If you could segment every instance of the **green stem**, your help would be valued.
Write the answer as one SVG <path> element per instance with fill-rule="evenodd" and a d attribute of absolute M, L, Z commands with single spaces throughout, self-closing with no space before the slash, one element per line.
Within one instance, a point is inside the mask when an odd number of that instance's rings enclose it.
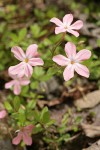
<path fill-rule="evenodd" d="M 66 33 L 64 32 L 61 38 L 55 45 L 51 51 L 52 51 L 52 57 L 53 57 L 56 49 L 62 42 L 64 40 Z"/>

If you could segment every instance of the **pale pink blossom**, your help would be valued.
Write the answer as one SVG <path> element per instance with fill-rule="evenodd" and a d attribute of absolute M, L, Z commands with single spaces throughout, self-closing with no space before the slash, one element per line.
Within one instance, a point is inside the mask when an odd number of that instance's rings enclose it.
<path fill-rule="evenodd" d="M 76 54 L 76 47 L 73 43 L 69 42 L 66 44 L 65 45 L 65 52 L 67 56 L 66 58 L 65 56 L 58 54 L 60 55 L 57 55 L 53 57 L 53 61 L 57 63 L 58 65 L 62 66 L 66 66 L 66 67 L 63 73 L 64 79 L 66 81 L 70 80 L 74 75 L 74 71 L 76 71 L 78 74 L 87 78 L 89 77 L 89 71 L 87 67 L 81 64 L 80 63 L 85 60 L 89 59 L 91 55 L 91 52 L 89 50 L 85 49 L 84 49 L 80 51 Z"/>
<path fill-rule="evenodd" d="M 7 115 L 7 111 L 5 110 L 1 110 L 0 113 L 0 119 L 2 119 L 6 117 Z"/>
<path fill-rule="evenodd" d="M 32 131 L 34 127 L 33 125 L 29 125 L 25 127 L 24 127 L 20 130 L 18 130 L 18 134 L 12 141 L 12 142 L 14 145 L 18 145 L 21 141 L 21 140 L 27 145 L 32 145 L 32 136 L 31 138 Z"/>
<path fill-rule="evenodd" d="M 30 80 L 26 77 L 19 78 L 17 75 L 13 75 L 9 74 L 9 75 L 13 80 L 10 81 L 5 84 L 5 88 L 8 89 L 12 88 L 15 95 L 19 95 L 21 92 L 21 86 L 24 86 L 29 84 L 30 82 Z"/>
<path fill-rule="evenodd" d="M 55 18 L 55 17 L 50 20 L 50 22 L 52 22 L 56 24 L 57 26 L 55 29 L 55 34 L 58 34 L 62 32 L 68 32 L 72 34 L 77 37 L 79 36 L 79 33 L 76 31 L 82 28 L 83 26 L 83 22 L 80 20 L 76 21 L 75 23 L 71 24 L 73 20 L 73 15 L 71 14 L 67 14 L 63 17 L 63 21 L 61 21 L 57 18 Z"/>
<path fill-rule="evenodd" d="M 31 77 L 33 70 L 32 66 L 37 66 L 42 65 L 44 64 L 43 60 L 39 57 L 37 50 L 38 46 L 35 44 L 30 45 L 27 49 L 26 54 L 24 52 L 20 47 L 16 46 L 11 49 L 11 52 L 15 54 L 13 55 L 20 61 L 22 62 L 17 65 L 13 66 L 12 65 L 9 69 L 9 73 L 14 75 L 16 74 L 20 77 L 26 76 L 27 77 Z"/>

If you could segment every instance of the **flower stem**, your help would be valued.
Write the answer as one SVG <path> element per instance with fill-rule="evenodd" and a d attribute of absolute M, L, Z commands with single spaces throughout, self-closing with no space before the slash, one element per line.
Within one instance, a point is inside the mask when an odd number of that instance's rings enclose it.
<path fill-rule="evenodd" d="M 65 37 L 66 33 L 67 32 L 64 32 L 61 38 L 55 45 L 52 50 L 52 56 L 54 56 L 55 51 L 57 47 L 61 44 Z"/>

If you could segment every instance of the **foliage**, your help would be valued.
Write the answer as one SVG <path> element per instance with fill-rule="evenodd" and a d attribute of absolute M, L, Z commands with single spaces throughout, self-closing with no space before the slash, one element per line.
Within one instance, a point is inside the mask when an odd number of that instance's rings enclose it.
<path fill-rule="evenodd" d="M 32 76 L 30 86 L 22 87 L 22 91 L 20 96 L 14 96 L 10 91 L 4 104 L 4 105 L 9 114 L 10 118 L 9 124 L 12 128 L 12 131 L 19 129 L 24 126 L 26 126 L 30 124 L 34 124 L 36 126 L 33 130 L 33 134 L 44 133 L 43 140 L 47 143 L 53 144 L 57 147 L 61 146 L 62 143 L 67 141 L 71 138 L 71 134 L 67 130 L 69 123 L 70 117 L 70 113 L 68 112 L 63 116 L 60 127 L 55 128 L 56 124 L 55 121 L 50 118 L 50 113 L 47 107 L 44 107 L 42 110 L 38 108 L 38 104 L 37 103 L 38 99 L 44 98 L 43 93 L 43 86 L 41 89 L 40 93 L 37 92 L 41 82 L 45 82 L 49 80 L 52 76 L 56 76 L 62 79 L 61 75 L 64 69 L 57 66 L 59 65 L 54 64 L 52 60 L 51 61 L 52 55 L 52 45 L 57 43 L 57 41 L 61 38 L 61 34 L 56 36 L 52 34 L 52 30 L 53 26 L 51 25 L 49 21 L 52 17 L 56 16 L 57 17 L 62 18 L 65 13 L 63 9 L 59 11 L 58 7 L 50 6 L 44 10 L 40 14 L 40 9 L 37 8 L 33 9 L 31 13 L 29 13 L 27 18 L 27 13 L 24 9 L 20 9 L 20 7 L 17 3 L 12 5 L 6 5 L 4 9 L 0 9 L 0 16 L 1 20 L 0 27 L 0 38 L 1 36 L 0 45 L 0 61 L 1 59 L 0 67 L 0 71 L 3 72 L 8 69 L 9 66 L 16 64 L 16 59 L 14 59 L 11 53 L 11 47 L 16 45 L 20 46 L 25 50 L 29 44 L 35 43 L 39 45 L 39 51 L 41 56 L 45 63 L 45 67 L 34 67 L 34 73 Z M 88 37 L 84 36 L 77 38 L 73 36 L 65 35 L 65 41 L 61 43 L 57 49 L 57 53 L 65 54 L 62 48 L 66 41 L 70 41 L 77 45 L 77 50 L 83 49 L 84 47 L 92 51 L 92 56 L 90 60 L 86 61 L 84 64 L 88 66 L 91 73 L 89 80 L 94 82 L 94 80 L 98 82 L 98 87 L 100 87 L 100 70 L 99 72 L 100 64 L 100 55 L 89 45 L 88 41 Z M 91 16 L 88 21 L 93 21 L 96 25 L 100 24 L 99 20 L 94 21 L 93 15 L 91 13 L 94 9 L 94 2 L 88 3 L 89 7 L 85 7 L 76 1 L 71 0 L 71 1 L 67 3 L 66 0 L 63 0 L 65 4 L 69 7 L 72 12 L 77 9 L 79 9 L 81 13 L 84 13 Z M 73 122 L 73 126 L 70 127 L 74 132 L 78 132 L 79 128 L 78 128 L 82 118 L 78 115 Z M 94 15 L 100 16 L 99 12 L 97 7 Z M 57 134 L 51 133 L 52 128 L 56 130 Z M 100 39 L 98 39 L 97 42 L 98 47 L 100 47 Z M 88 2 L 86 0 L 82 0 L 83 5 Z M 18 18 L 15 16 L 18 15 Z"/>

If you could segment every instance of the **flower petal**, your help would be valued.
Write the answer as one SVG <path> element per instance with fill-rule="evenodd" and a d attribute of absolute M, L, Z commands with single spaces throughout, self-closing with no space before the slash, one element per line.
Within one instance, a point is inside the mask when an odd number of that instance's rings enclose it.
<path fill-rule="evenodd" d="M 72 34 L 77 37 L 79 36 L 79 33 L 78 32 L 71 29 L 67 29 L 67 33 L 68 32 Z"/>
<path fill-rule="evenodd" d="M 56 24 L 58 26 L 63 26 L 63 24 L 59 19 L 54 17 L 55 18 L 53 18 L 49 21 L 52 22 Z"/>
<path fill-rule="evenodd" d="M 29 60 L 29 64 L 32 66 L 36 66 L 40 65 L 40 66 L 44 64 L 43 60 L 40 58 L 32 58 Z"/>
<path fill-rule="evenodd" d="M 75 70 L 78 74 L 87 78 L 89 77 L 89 69 L 85 66 L 81 64 L 77 63 L 75 65 Z"/>
<path fill-rule="evenodd" d="M 59 54 L 60 55 L 57 55 L 53 57 L 53 61 L 57 63 L 58 65 L 62 66 L 66 66 L 68 64 L 69 60 L 69 59 L 64 56 Z"/>
<path fill-rule="evenodd" d="M 23 140 L 26 145 L 32 145 L 32 139 L 25 131 L 23 134 Z"/>
<path fill-rule="evenodd" d="M 14 89 L 13 90 L 15 95 L 19 95 L 21 92 L 21 88 L 20 83 L 15 82 L 17 83 L 14 85 Z"/>
<path fill-rule="evenodd" d="M 11 66 L 8 70 L 10 75 L 11 74 L 13 75 L 20 74 L 24 67 L 24 64 L 26 64 L 22 62 L 18 64 L 19 65 Z"/>
<path fill-rule="evenodd" d="M 12 87 L 15 83 L 15 81 L 13 80 L 11 81 L 6 83 L 5 85 L 5 89 L 8 89 Z"/>
<path fill-rule="evenodd" d="M 20 47 L 16 46 L 14 46 L 13 48 L 12 46 L 11 52 L 13 52 L 15 57 L 16 58 L 21 61 L 23 61 L 25 57 L 25 55 L 23 51 Z"/>
<path fill-rule="evenodd" d="M 70 26 L 72 30 L 73 29 L 78 30 L 82 28 L 83 26 L 83 21 L 79 20 L 77 21 Z"/>
<path fill-rule="evenodd" d="M 56 27 L 55 30 L 55 34 L 59 34 L 60 33 L 68 31 L 63 27 Z"/>
<path fill-rule="evenodd" d="M 33 70 L 32 66 L 28 64 L 26 64 L 25 69 L 25 76 L 30 78 L 32 74 Z"/>
<path fill-rule="evenodd" d="M 37 44 L 34 44 L 30 45 L 27 49 L 26 53 L 26 57 L 31 58 L 37 56 L 38 52 L 37 53 L 38 45 Z"/>
<path fill-rule="evenodd" d="M 74 75 L 74 65 L 69 64 L 65 69 L 63 73 L 64 79 L 66 81 L 70 80 Z"/>
<path fill-rule="evenodd" d="M 69 26 L 72 22 L 73 20 L 73 15 L 72 14 L 68 14 L 64 16 L 63 19 L 63 23 Z"/>
<path fill-rule="evenodd" d="M 76 54 L 76 59 L 79 61 L 81 61 L 89 59 L 91 56 L 91 51 L 84 49 L 80 51 Z"/>
<path fill-rule="evenodd" d="M 28 78 L 20 78 L 20 85 L 27 85 L 31 82 L 30 81 Z"/>
<path fill-rule="evenodd" d="M 76 47 L 73 43 L 69 42 L 68 41 L 66 45 L 65 43 L 65 50 L 66 54 L 70 60 L 71 59 L 74 58 L 76 55 Z"/>
<path fill-rule="evenodd" d="M 22 139 L 22 134 L 19 132 L 17 136 L 12 140 L 12 142 L 14 145 L 18 145 Z"/>
<path fill-rule="evenodd" d="M 25 132 L 29 133 L 27 134 L 32 134 L 32 131 L 34 127 L 33 125 L 29 125 L 25 127 L 24 128 Z"/>
<path fill-rule="evenodd" d="M 7 114 L 6 110 L 2 110 L 1 112 L 0 110 L 0 119 L 2 119 L 6 117 L 7 115 Z"/>

